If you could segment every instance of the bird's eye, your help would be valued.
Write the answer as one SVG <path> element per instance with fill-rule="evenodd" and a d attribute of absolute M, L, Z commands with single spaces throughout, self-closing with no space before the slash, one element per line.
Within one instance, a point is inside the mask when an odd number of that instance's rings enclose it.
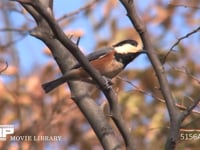
<path fill-rule="evenodd" d="M 138 43 L 138 42 L 134 40 L 130 40 L 130 43 L 133 45 L 137 47 Z"/>

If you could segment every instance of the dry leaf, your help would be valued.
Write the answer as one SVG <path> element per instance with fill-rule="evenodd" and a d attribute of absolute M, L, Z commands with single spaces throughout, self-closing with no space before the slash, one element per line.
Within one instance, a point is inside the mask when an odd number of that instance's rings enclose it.
<path fill-rule="evenodd" d="M 47 47 L 46 46 L 43 50 L 43 53 L 48 56 L 52 56 L 52 54 L 49 48 Z"/>
<path fill-rule="evenodd" d="M 30 96 L 31 95 L 25 94 L 23 94 L 18 97 L 19 101 L 20 104 L 25 105 L 31 105 L 32 100 Z"/>
<path fill-rule="evenodd" d="M 65 34 L 69 36 L 70 38 L 70 36 L 75 37 L 82 37 L 85 33 L 83 29 L 77 29 L 75 30 L 69 30 L 65 31 Z"/>
<path fill-rule="evenodd" d="M 43 89 L 42 89 L 40 80 L 38 76 L 33 76 L 29 78 L 26 85 L 27 87 L 27 91 L 33 96 L 37 99 L 41 99 L 44 95 Z"/>

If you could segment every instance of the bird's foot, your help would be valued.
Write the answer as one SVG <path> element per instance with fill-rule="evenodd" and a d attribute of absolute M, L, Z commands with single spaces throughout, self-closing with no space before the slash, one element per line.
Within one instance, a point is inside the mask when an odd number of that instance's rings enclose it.
<path fill-rule="evenodd" d="M 102 76 L 105 81 L 105 85 L 106 89 L 111 90 L 109 89 L 113 89 L 112 88 L 113 83 L 111 79 L 105 76 Z"/>

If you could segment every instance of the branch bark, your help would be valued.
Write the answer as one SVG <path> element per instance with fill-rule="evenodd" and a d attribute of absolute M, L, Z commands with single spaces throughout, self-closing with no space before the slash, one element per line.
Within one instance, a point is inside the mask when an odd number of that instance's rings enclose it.
<path fill-rule="evenodd" d="M 128 16 L 132 24 L 133 24 L 140 35 L 144 45 L 144 49 L 147 49 L 149 53 L 148 52 L 148 56 L 151 62 L 159 82 L 161 91 L 165 100 L 169 115 L 170 119 L 170 129 L 166 146 L 166 149 L 174 149 L 179 135 L 179 129 L 180 125 L 178 122 L 180 114 L 175 105 L 175 101 L 171 93 L 171 91 L 167 80 L 165 71 L 162 65 L 153 49 L 153 47 L 151 43 L 150 37 L 148 33 L 144 23 L 142 22 L 137 14 L 137 12 L 133 3 L 133 0 L 120 0 L 127 12 L 127 16 Z"/>
<path fill-rule="evenodd" d="M 165 71 L 163 66 L 162 65 L 153 49 L 153 47 L 151 43 L 150 37 L 144 23 L 142 22 L 137 14 L 137 12 L 133 3 L 133 0 L 120 0 L 120 1 L 125 8 L 127 12 L 127 16 L 128 16 L 131 22 L 136 29 L 140 35 L 144 45 L 144 49 L 148 50 L 148 55 L 150 62 L 151 62 L 159 82 L 161 91 L 167 106 L 168 111 L 170 119 L 170 127 L 165 147 L 166 150 L 171 150 L 175 149 L 177 140 L 178 140 L 179 135 L 179 131 L 181 124 L 184 120 L 192 111 L 195 107 L 199 103 L 200 99 L 195 100 L 192 105 L 188 107 L 185 111 L 181 113 L 176 107 L 175 101 L 173 97 L 167 80 Z M 187 34 L 185 38 L 190 35 L 199 30 L 199 27 L 192 32 Z M 182 38 L 176 43 L 178 44 Z"/>
<path fill-rule="evenodd" d="M 83 113 L 87 119 L 94 130 L 101 143 L 104 148 L 105 149 L 109 150 L 116 149 L 120 149 L 120 145 L 115 134 L 113 130 L 108 123 L 101 109 L 96 104 L 93 99 L 89 98 L 88 92 L 84 85 L 76 82 L 69 82 L 69 86 L 75 102 L 79 108 Z M 73 65 L 74 59 L 73 61 L 71 55 L 69 52 L 63 45 L 62 43 L 55 38 L 53 33 L 51 29 L 48 24 L 43 18 L 32 6 L 22 3 L 21 3 L 24 8 L 31 14 L 36 21 L 38 26 L 31 32 L 32 35 L 40 39 L 48 46 L 52 53 L 62 73 L 64 73 Z"/>
<path fill-rule="evenodd" d="M 48 24 L 49 28 L 48 28 L 53 34 L 48 36 L 49 40 L 44 40 L 47 36 L 41 38 L 37 35 L 45 35 L 39 32 L 39 34 L 36 32 L 31 33 L 43 40 L 51 49 L 55 59 L 60 67 L 64 74 L 67 70 L 62 70 L 63 67 L 66 67 L 62 64 L 65 59 L 62 58 L 63 54 L 58 54 L 54 44 L 48 41 L 53 40 L 58 40 L 64 47 L 70 51 L 72 55 L 76 58 L 83 67 L 98 85 L 101 89 L 107 98 L 110 105 L 110 109 L 113 120 L 118 128 L 124 139 L 127 149 L 133 150 L 134 148 L 133 140 L 130 135 L 129 131 L 125 124 L 120 112 L 119 106 L 117 100 L 117 96 L 109 85 L 107 85 L 108 82 L 103 79 L 99 73 L 90 65 L 88 61 L 79 49 L 77 45 L 72 42 L 64 33 L 60 28 L 51 14 L 45 9 L 43 7 L 39 0 L 29 1 L 31 0 L 17 0 L 23 5 L 27 7 L 32 7 L 30 8 L 35 10 L 29 13 L 35 14 L 34 18 L 38 23 L 41 27 L 41 19 Z M 77 90 L 76 86 L 76 92 L 74 92 L 73 86 L 70 82 L 71 91 L 77 95 L 73 97 L 75 101 L 81 110 L 87 117 L 88 121 L 92 124 L 94 130 L 101 141 L 105 149 L 117 149 L 121 146 L 116 141 L 111 133 L 109 134 L 107 132 L 109 127 L 104 121 L 104 129 L 98 127 L 100 123 L 102 128 L 102 119 L 98 119 L 99 117 L 105 119 L 101 115 L 97 116 L 95 115 L 99 114 L 99 109 L 92 106 L 89 112 L 88 107 L 91 102 L 86 107 L 82 107 L 87 103 L 82 100 L 87 97 L 88 100 L 88 96 L 86 93 L 82 93 L 76 94 Z M 110 141 L 101 139 L 106 136 L 103 136 L 107 135 L 106 137 L 110 137 L 108 135 L 112 135 L 112 138 L 110 138 Z M 96 117 L 90 117 L 92 112 Z M 42 32 L 45 32 L 43 27 Z M 35 17 L 39 15 L 39 18 Z M 47 33 L 50 33 L 46 29 Z M 98 118 L 95 121 L 94 118 Z M 80 98 L 83 98 L 81 101 Z M 80 91 L 83 89 L 82 87 Z M 61 57 L 58 56 L 62 55 Z"/>
<path fill-rule="evenodd" d="M 133 139 L 132 139 L 130 134 L 121 115 L 119 107 L 117 100 L 117 96 L 116 95 L 110 86 L 106 83 L 109 83 L 103 79 L 101 75 L 93 68 L 85 57 L 79 49 L 76 44 L 75 44 L 70 40 L 68 38 L 60 28 L 56 22 L 56 20 L 44 9 L 43 9 L 42 5 L 39 0 L 35 0 L 34 2 L 30 1 L 26 2 L 31 5 L 38 13 L 42 15 L 42 17 L 46 20 L 48 24 L 51 28 L 54 35 L 63 45 L 65 48 L 69 50 L 72 54 L 79 62 L 88 73 L 99 86 L 105 95 L 109 103 L 110 107 L 111 115 L 115 123 L 123 137 L 127 148 L 130 149 L 134 149 Z"/>
<path fill-rule="evenodd" d="M 167 58 L 172 51 L 173 51 L 174 47 L 175 47 L 183 40 L 196 33 L 200 30 L 200 26 L 197 27 L 197 28 L 183 36 L 179 38 L 178 39 L 171 47 L 164 57 L 163 60 L 163 64 L 166 62 Z"/>

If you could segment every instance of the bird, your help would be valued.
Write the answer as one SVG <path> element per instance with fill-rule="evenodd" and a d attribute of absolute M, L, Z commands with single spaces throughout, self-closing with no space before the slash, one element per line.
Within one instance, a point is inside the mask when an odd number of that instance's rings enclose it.
<path fill-rule="evenodd" d="M 138 56 L 143 53 L 147 54 L 147 50 L 144 50 L 142 46 L 135 40 L 131 39 L 128 39 L 121 41 L 116 44 L 112 45 L 111 47 L 105 48 L 101 50 L 93 52 L 90 54 L 86 56 L 86 57 L 92 66 L 99 71 L 100 74 L 104 77 L 111 79 L 118 75 L 120 72 L 124 70 L 126 66 Z M 70 70 L 65 73 L 60 77 L 52 81 L 42 84 L 44 90 L 46 94 L 54 89 L 67 81 L 81 81 L 90 83 L 94 83 L 91 78 L 81 65 L 78 62 L 77 64 L 73 66 Z"/>

